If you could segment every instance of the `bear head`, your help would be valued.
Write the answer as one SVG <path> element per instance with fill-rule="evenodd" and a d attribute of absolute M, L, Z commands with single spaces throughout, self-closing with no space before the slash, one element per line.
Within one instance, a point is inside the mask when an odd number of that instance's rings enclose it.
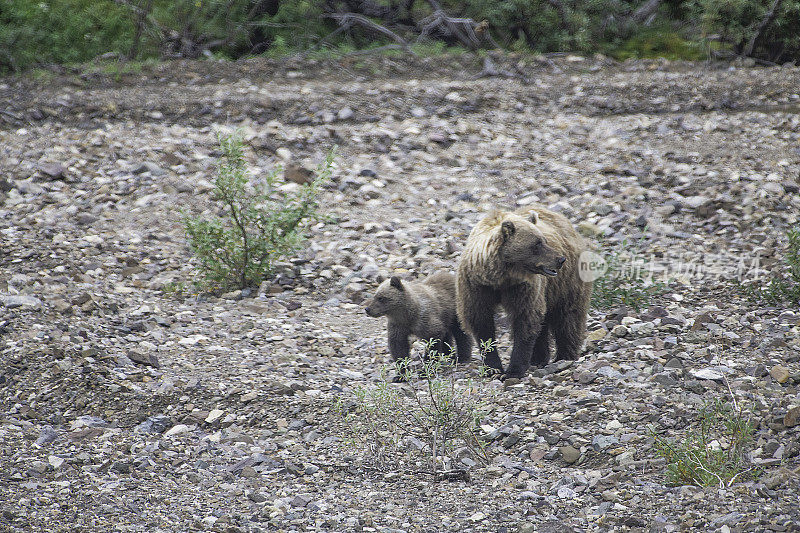
<path fill-rule="evenodd" d="M 559 270 L 566 260 L 564 256 L 548 244 L 544 234 L 537 226 L 539 219 L 537 212 L 531 212 L 527 218 L 515 217 L 503 221 L 500 228 L 499 256 L 510 271 L 523 272 L 527 274 L 538 274 L 548 276 L 556 276 Z"/>
<path fill-rule="evenodd" d="M 391 278 L 382 282 L 379 286 L 373 298 L 367 302 L 365 311 L 368 316 L 377 317 L 395 314 L 404 309 L 407 298 L 406 290 L 401 279 L 396 276 L 392 276 Z"/>

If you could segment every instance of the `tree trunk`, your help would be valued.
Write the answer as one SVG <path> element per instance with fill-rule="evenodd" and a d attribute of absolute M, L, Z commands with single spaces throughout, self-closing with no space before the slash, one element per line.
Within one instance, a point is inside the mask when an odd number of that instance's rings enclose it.
<path fill-rule="evenodd" d="M 755 30 L 750 40 L 742 51 L 742 56 L 748 57 L 752 55 L 756 43 L 763 32 L 774 20 L 780 7 L 782 0 L 774 0 L 774 1 L 769 11 L 768 11 Z"/>

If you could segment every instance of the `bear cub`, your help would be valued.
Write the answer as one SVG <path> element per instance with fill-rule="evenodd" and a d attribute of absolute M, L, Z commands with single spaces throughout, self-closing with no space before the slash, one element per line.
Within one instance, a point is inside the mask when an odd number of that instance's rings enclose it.
<path fill-rule="evenodd" d="M 389 351 L 395 361 L 408 360 L 410 351 L 409 335 L 413 335 L 420 339 L 429 343 L 428 351 L 435 351 L 441 354 L 450 354 L 454 340 L 458 362 L 465 362 L 470 359 L 472 342 L 470 338 L 461 328 L 456 313 L 456 302 L 455 275 L 444 272 L 436 272 L 420 282 L 405 282 L 396 276 L 384 281 L 378 288 L 374 297 L 368 301 L 365 310 L 367 315 L 373 317 L 388 316 L 388 339 Z"/>

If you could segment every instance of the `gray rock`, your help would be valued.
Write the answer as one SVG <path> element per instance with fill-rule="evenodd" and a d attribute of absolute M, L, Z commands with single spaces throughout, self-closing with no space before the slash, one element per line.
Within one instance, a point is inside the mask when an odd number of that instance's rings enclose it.
<path fill-rule="evenodd" d="M 563 446 L 558 449 L 563 459 L 566 463 L 571 464 L 575 463 L 581 456 L 580 451 L 576 449 L 572 446 Z"/>
<path fill-rule="evenodd" d="M 680 381 L 670 372 L 663 372 L 658 374 L 653 375 L 650 379 L 654 382 L 668 388 L 676 386 Z"/>
<path fill-rule="evenodd" d="M 596 435 L 592 441 L 592 446 L 595 451 L 601 451 L 606 449 L 614 445 L 619 443 L 618 437 L 612 435 L 608 436 L 604 435 Z"/>
<path fill-rule="evenodd" d="M 314 499 L 313 495 L 309 494 L 298 494 L 292 498 L 290 502 L 289 502 L 292 507 L 305 508 Z"/>
<path fill-rule="evenodd" d="M 38 298 L 27 295 L 22 295 L 0 294 L 0 302 L 6 307 L 10 309 L 20 308 L 32 310 L 39 310 L 42 306 L 42 302 Z"/>
<path fill-rule="evenodd" d="M 165 415 L 156 415 L 149 418 L 135 427 L 134 431 L 140 433 L 147 433 L 156 434 L 163 433 L 169 429 L 173 424 L 170 418 Z"/>
<path fill-rule="evenodd" d="M 51 426 L 44 426 L 41 430 L 35 444 L 40 446 L 51 443 L 56 440 L 58 436 L 58 432 Z"/>
<path fill-rule="evenodd" d="M 349 107 L 343 107 L 337 114 L 337 118 L 340 120 L 347 120 L 353 117 L 354 115 L 354 111 Z"/>

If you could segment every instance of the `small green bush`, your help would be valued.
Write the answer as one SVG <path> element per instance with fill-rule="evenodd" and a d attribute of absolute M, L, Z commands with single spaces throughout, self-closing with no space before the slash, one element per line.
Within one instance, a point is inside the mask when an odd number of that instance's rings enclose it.
<path fill-rule="evenodd" d="M 311 182 L 292 192 L 281 188 L 284 183 L 278 177 L 280 169 L 267 173 L 261 183 L 250 181 L 243 154 L 243 143 L 238 133 L 228 136 L 220 136 L 219 142 L 223 155 L 215 182 L 213 197 L 225 211 L 226 217 L 201 218 L 184 215 L 183 219 L 189 244 L 198 261 L 198 270 L 203 278 L 202 285 L 211 290 L 223 290 L 235 287 L 242 289 L 257 285 L 271 274 L 275 262 L 297 250 L 304 239 L 308 223 L 317 220 L 318 196 L 322 185 L 330 179 L 335 150 L 330 151 Z"/>
<path fill-rule="evenodd" d="M 743 481 L 757 477 L 758 470 L 749 466 L 747 454 L 753 441 L 754 424 L 741 408 L 718 399 L 703 406 L 693 427 L 687 432 L 683 441 L 671 440 L 657 434 L 651 429 L 656 453 L 667 460 L 666 476 L 669 483 L 675 485 L 689 484 L 703 486 L 717 486 L 723 488 L 729 486 L 736 481 Z"/>
<path fill-rule="evenodd" d="M 653 297 L 663 293 L 667 285 L 661 281 L 653 279 L 646 270 L 646 266 L 643 261 L 638 261 L 635 254 L 630 251 L 627 240 L 623 240 L 618 244 L 611 247 L 605 247 L 606 273 L 594 281 L 591 304 L 596 309 L 607 309 L 623 305 L 639 310 L 642 307 L 651 303 Z"/>
<path fill-rule="evenodd" d="M 350 402 L 340 402 L 337 406 L 344 422 L 350 441 L 357 447 L 367 452 L 367 461 L 380 470 L 399 470 L 416 471 L 420 463 L 429 468 L 427 472 L 439 478 L 457 478 L 462 470 L 453 465 L 457 448 L 466 448 L 478 460 L 487 460 L 484 444 L 477 437 L 476 430 L 485 413 L 483 404 L 478 397 L 478 383 L 470 379 L 463 386 L 457 385 L 453 371 L 457 365 L 454 353 L 440 354 L 433 352 L 418 361 L 416 373 L 407 361 L 397 365 L 398 372 L 405 384 L 399 386 L 383 376 L 377 385 L 367 388 L 361 387 L 355 390 L 354 397 Z"/>
<path fill-rule="evenodd" d="M 759 280 L 742 286 L 743 292 L 752 300 L 774 305 L 782 304 L 788 302 L 795 306 L 800 305 L 800 224 L 787 231 L 787 246 L 784 258 L 784 269 L 771 275 L 766 282 Z"/>

